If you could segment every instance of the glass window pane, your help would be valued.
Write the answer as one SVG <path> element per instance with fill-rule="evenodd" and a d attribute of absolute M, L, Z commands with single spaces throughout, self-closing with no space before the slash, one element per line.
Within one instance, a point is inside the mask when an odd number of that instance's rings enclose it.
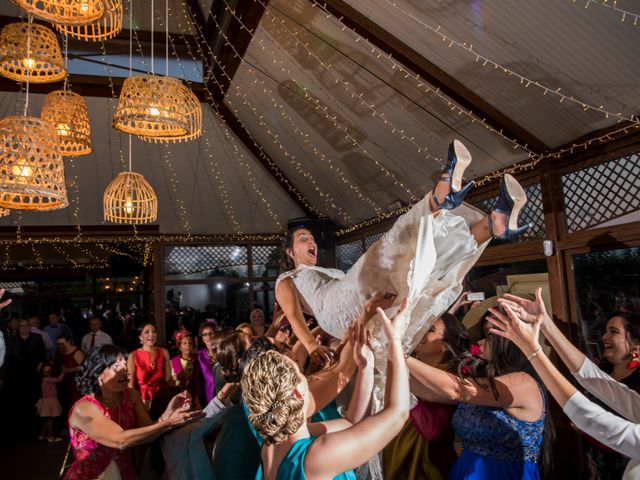
<path fill-rule="evenodd" d="M 573 256 L 573 269 L 575 278 L 576 294 L 576 303 L 579 322 L 579 327 L 578 331 L 581 344 L 593 358 L 599 358 L 602 352 L 601 347 L 601 338 L 608 319 L 616 312 L 629 312 L 640 313 L 640 247 L 630 248 L 583 254 Z"/>
<path fill-rule="evenodd" d="M 253 308 L 261 308 L 265 313 L 265 322 L 270 323 L 273 313 L 275 301 L 275 282 L 265 282 L 253 283 Z"/>
<path fill-rule="evenodd" d="M 171 335 L 182 324 L 189 330 L 195 333 L 203 321 L 210 318 L 215 319 L 219 325 L 235 326 L 249 316 L 248 285 L 243 283 L 226 284 L 222 282 L 215 283 L 165 286 L 167 334 Z"/>
<path fill-rule="evenodd" d="M 247 277 L 248 272 L 247 261 L 247 250 L 246 246 L 230 245 L 220 246 L 171 246 L 165 248 L 165 276 L 166 280 L 179 279 L 198 279 L 216 277 L 236 278 L 241 277 Z"/>
<path fill-rule="evenodd" d="M 277 277 L 279 273 L 280 253 L 281 250 L 279 246 L 273 245 L 257 245 L 251 247 L 253 276 L 258 277 Z"/>

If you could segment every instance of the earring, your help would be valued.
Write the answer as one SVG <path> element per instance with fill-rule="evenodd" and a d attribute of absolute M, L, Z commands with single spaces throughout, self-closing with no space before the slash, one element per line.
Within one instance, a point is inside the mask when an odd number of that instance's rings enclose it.
<path fill-rule="evenodd" d="M 631 370 L 635 369 L 639 367 L 640 367 L 640 362 L 638 359 L 638 354 L 635 352 L 633 352 L 631 360 L 627 363 L 626 367 Z"/>

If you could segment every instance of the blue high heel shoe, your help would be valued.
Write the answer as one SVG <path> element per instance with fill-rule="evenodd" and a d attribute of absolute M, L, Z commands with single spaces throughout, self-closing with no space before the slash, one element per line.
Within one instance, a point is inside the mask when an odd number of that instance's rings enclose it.
<path fill-rule="evenodd" d="M 501 180 L 499 197 L 493 211 L 499 213 L 507 214 L 507 219 L 505 231 L 501 235 L 495 236 L 493 229 L 493 223 L 491 217 L 491 213 L 488 217 L 489 230 L 493 239 L 502 240 L 512 240 L 522 234 L 528 229 L 528 225 L 518 227 L 518 216 L 527 201 L 526 193 L 522 187 L 513 176 L 509 174 L 505 174 Z"/>
<path fill-rule="evenodd" d="M 435 205 L 440 209 L 450 210 L 456 208 L 462 203 L 465 196 L 475 185 L 474 181 L 468 182 L 465 186 L 461 188 L 462 178 L 465 170 L 471 162 L 471 155 L 465 146 L 460 141 L 455 140 L 449 145 L 448 154 L 448 159 L 446 168 L 442 175 L 441 181 L 448 181 L 451 189 L 440 204 L 435 194 L 435 187 L 432 193 L 432 198 Z"/>

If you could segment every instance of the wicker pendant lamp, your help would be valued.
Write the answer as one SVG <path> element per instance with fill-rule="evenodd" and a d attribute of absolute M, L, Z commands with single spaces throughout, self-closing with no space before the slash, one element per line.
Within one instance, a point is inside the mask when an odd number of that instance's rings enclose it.
<path fill-rule="evenodd" d="M 129 171 L 120 173 L 106 188 L 103 197 L 104 217 L 105 221 L 128 224 L 140 224 L 154 222 L 157 218 L 158 207 L 156 194 L 153 189 L 141 174 Z"/>
<path fill-rule="evenodd" d="M 168 2 L 166 2 L 166 15 L 165 19 L 167 44 L 166 42 L 165 76 L 158 76 L 154 75 L 153 39 L 151 53 L 151 74 L 131 76 L 125 80 L 120 95 L 117 110 L 114 116 L 113 124 L 115 128 L 121 131 L 139 136 L 143 141 L 164 142 L 176 142 L 189 140 L 198 137 L 202 130 L 202 109 L 199 101 L 193 93 L 183 82 L 178 79 L 168 76 Z M 154 15 L 154 4 L 152 0 L 151 5 L 152 18 L 151 23 L 153 33 Z"/>
<path fill-rule="evenodd" d="M 52 210 L 66 207 L 68 203 L 64 174 L 64 163 L 59 151 L 58 135 L 54 126 L 38 118 L 26 116 L 10 116 L 0 120 L 0 207 L 13 209 L 36 210 Z"/>
<path fill-rule="evenodd" d="M 33 15 L 56 24 L 65 25 L 82 25 L 97 21 L 103 17 L 106 11 L 105 5 L 103 0 L 11 0 L 24 10 Z"/>
<path fill-rule="evenodd" d="M 104 6 L 104 12 L 102 16 L 92 22 L 83 24 L 69 24 L 55 23 L 55 28 L 59 31 L 79 40 L 90 41 L 100 41 L 109 39 L 115 36 L 122 30 L 123 22 L 123 9 L 122 0 L 101 0 Z M 58 0 L 63 2 L 66 0 Z"/>
<path fill-rule="evenodd" d="M 21 82 L 46 83 L 62 80 L 67 75 L 57 38 L 51 30 L 43 26 L 29 22 L 19 22 L 6 25 L 0 33 L 0 74 L 11 79 Z"/>
<path fill-rule="evenodd" d="M 58 90 L 50 93 L 45 97 L 40 118 L 55 126 L 60 142 L 60 153 L 64 156 L 80 156 L 92 153 L 87 103 L 82 96 L 67 90 Z"/>

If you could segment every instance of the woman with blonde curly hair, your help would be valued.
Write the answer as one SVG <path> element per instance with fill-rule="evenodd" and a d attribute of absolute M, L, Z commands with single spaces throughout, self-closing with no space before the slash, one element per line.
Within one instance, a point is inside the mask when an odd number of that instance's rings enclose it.
<path fill-rule="evenodd" d="M 249 420 L 265 441 L 261 452 L 263 475 L 266 480 L 275 480 L 317 478 L 355 478 L 342 473 L 356 468 L 378 453 L 401 429 L 408 417 L 409 402 L 408 373 L 403 356 L 401 341 L 406 328 L 405 316 L 407 305 L 406 299 L 392 321 L 378 308 L 389 343 L 385 406 L 378 414 L 368 417 L 353 425 L 344 419 L 309 424 L 305 421 L 312 413 L 312 403 L 307 381 L 295 362 L 277 352 L 267 352 L 257 357 L 246 366 L 241 384 L 243 399 L 249 412 Z M 362 334 L 358 342 L 362 343 Z"/>

